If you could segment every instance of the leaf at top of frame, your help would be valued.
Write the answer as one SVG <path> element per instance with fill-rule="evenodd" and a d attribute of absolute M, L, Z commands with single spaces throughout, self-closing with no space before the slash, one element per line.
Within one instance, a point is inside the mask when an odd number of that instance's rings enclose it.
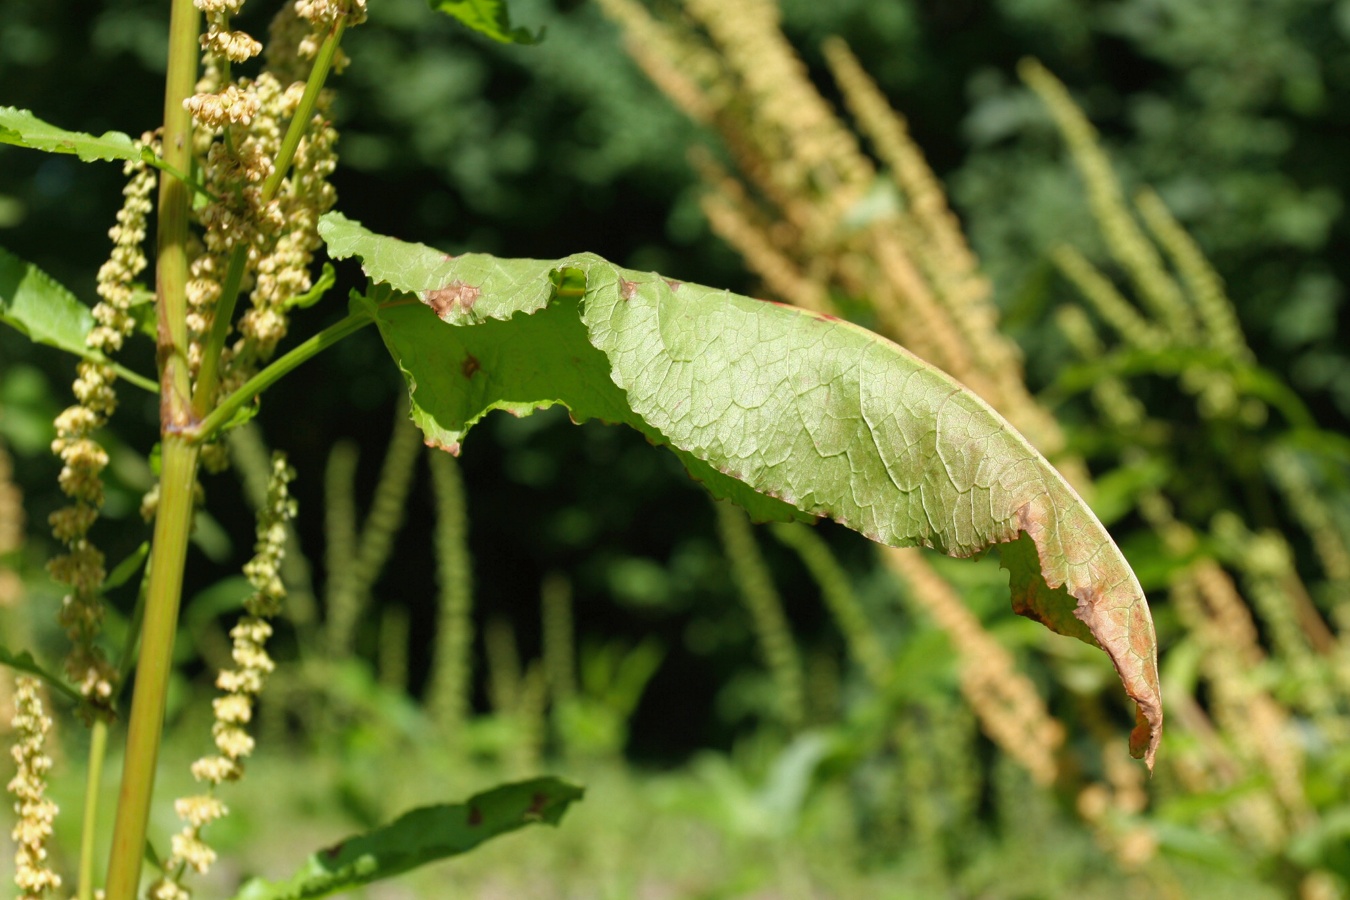
<path fill-rule="evenodd" d="M 142 159 L 142 149 L 129 135 L 119 132 L 109 131 L 99 136 L 63 129 L 37 118 L 31 111 L 10 107 L 0 107 L 0 142 L 47 152 L 74 154 L 82 161 L 115 160 L 131 161 Z"/>
<path fill-rule="evenodd" d="M 472 254 L 455 257 L 372 233 L 339 214 L 327 214 L 319 227 L 333 257 L 360 256 L 367 276 L 405 293 L 404 298 L 369 305 L 387 346 L 408 380 L 413 416 L 431 445 L 456 452 L 470 427 L 494 408 L 521 414 L 562 403 L 577 422 L 592 418 L 634 426 L 656 444 L 669 445 L 713 494 L 740 504 L 758 518 L 827 517 L 894 548 L 921 545 L 958 557 L 974 556 L 995 545 L 1008 571 L 1014 611 L 1106 650 L 1139 711 L 1130 749 L 1152 766 L 1163 726 L 1154 631 L 1147 603 L 1132 569 L 1097 518 L 1052 466 L 1002 417 L 968 389 L 887 339 L 839 319 L 616 266 L 590 253 L 547 262 Z"/>
<path fill-rule="evenodd" d="M 543 28 L 534 34 L 524 27 L 512 27 L 507 0 L 428 0 L 429 6 L 434 10 L 448 14 L 469 28 L 501 43 L 535 44 L 542 40 L 544 33 Z"/>

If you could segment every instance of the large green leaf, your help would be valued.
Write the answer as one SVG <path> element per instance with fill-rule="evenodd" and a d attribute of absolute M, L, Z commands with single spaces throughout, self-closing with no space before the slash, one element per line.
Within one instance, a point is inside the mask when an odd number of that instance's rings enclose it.
<path fill-rule="evenodd" d="M 100 136 L 65 130 L 35 117 L 31 111 L 8 107 L 0 107 L 0 142 L 48 152 L 75 154 L 83 161 L 110 160 L 136 160 L 142 158 L 142 149 L 125 133 L 109 131 Z"/>
<path fill-rule="evenodd" d="M 677 452 L 716 496 L 733 499 L 761 519 L 785 518 L 788 511 L 829 517 L 889 546 L 925 545 L 954 556 L 972 556 L 998 543 L 1017 612 L 1105 649 L 1140 710 L 1131 749 L 1152 764 L 1162 724 L 1153 624 L 1137 579 L 1104 528 L 1057 472 L 998 414 L 967 389 L 886 339 L 844 321 L 616 266 L 586 253 L 553 262 L 509 260 L 474 254 L 453 258 L 427 247 L 378 236 L 335 213 L 319 226 L 333 257 L 361 256 L 367 276 L 413 296 L 371 308 L 387 345 L 409 381 L 414 417 L 430 444 L 456 452 L 468 428 L 493 408 L 520 413 L 561 402 L 578 422 L 590 418 L 630 425 Z"/>
<path fill-rule="evenodd" d="M 542 29 L 537 33 L 531 33 L 528 29 L 512 26 L 506 0 L 427 0 L 432 9 L 448 14 L 466 26 L 496 41 L 503 43 L 530 44 L 538 43 L 543 37 Z"/>
<path fill-rule="evenodd" d="M 234 900 L 311 900 L 400 874 L 416 867 L 467 852 L 485 841 L 533 823 L 557 824 L 570 804 L 582 798 L 583 789 L 549 776 L 501 786 L 476 795 L 464 803 L 435 805 L 412 810 L 391 823 L 350 838 L 310 856 L 292 878 L 278 883 L 255 879 L 245 884 Z"/>
<path fill-rule="evenodd" d="M 24 261 L 0 247 L 0 320 L 28 336 L 34 342 L 54 347 L 87 359 L 109 363 L 106 357 L 86 346 L 85 337 L 94 325 L 93 314 L 72 293 L 32 264 Z M 136 385 L 153 392 L 159 391 L 155 382 L 128 370 L 115 363 L 110 363 L 119 375 Z"/>

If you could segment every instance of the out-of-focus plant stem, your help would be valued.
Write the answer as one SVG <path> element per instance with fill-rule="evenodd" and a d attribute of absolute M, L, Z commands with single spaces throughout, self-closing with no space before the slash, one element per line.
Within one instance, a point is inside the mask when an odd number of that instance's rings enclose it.
<path fill-rule="evenodd" d="M 103 766 L 106 754 L 108 734 L 108 723 L 99 718 L 92 725 L 88 758 L 85 801 L 83 813 L 77 889 L 77 900 L 94 900 L 95 844 L 98 802 L 100 792 Z"/>

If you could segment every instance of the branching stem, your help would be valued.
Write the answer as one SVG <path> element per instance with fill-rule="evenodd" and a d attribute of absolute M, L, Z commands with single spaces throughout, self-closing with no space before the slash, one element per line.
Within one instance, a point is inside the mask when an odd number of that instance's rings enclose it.
<path fill-rule="evenodd" d="M 220 402 L 212 412 L 194 429 L 185 434 L 195 442 L 209 440 L 220 428 L 229 423 L 244 405 L 251 402 L 275 382 L 307 360 L 372 322 L 372 318 L 365 312 L 352 314 L 308 339 L 269 365 Z"/>

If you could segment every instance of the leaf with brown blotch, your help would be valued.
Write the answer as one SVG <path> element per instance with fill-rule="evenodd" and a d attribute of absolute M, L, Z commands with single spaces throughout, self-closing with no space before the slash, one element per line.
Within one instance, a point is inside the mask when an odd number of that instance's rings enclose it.
<path fill-rule="evenodd" d="M 333 257 L 361 256 L 367 276 L 422 299 L 372 309 L 385 341 L 409 382 L 414 418 L 432 445 L 458 447 L 471 425 L 494 408 L 522 414 L 563 403 L 577 422 L 592 418 L 629 425 L 674 451 L 715 496 L 737 502 L 759 520 L 826 516 L 891 547 L 925 545 L 955 557 L 970 557 L 997 545 L 1018 613 L 1105 649 L 1139 711 L 1130 749 L 1152 767 L 1163 725 L 1154 631 L 1143 592 L 1124 557 L 1086 504 L 1017 431 L 975 394 L 890 341 L 845 321 L 618 267 L 589 253 L 547 263 L 468 254 L 451 259 L 432 249 L 373 234 L 339 215 L 329 214 L 319 228 Z"/>

